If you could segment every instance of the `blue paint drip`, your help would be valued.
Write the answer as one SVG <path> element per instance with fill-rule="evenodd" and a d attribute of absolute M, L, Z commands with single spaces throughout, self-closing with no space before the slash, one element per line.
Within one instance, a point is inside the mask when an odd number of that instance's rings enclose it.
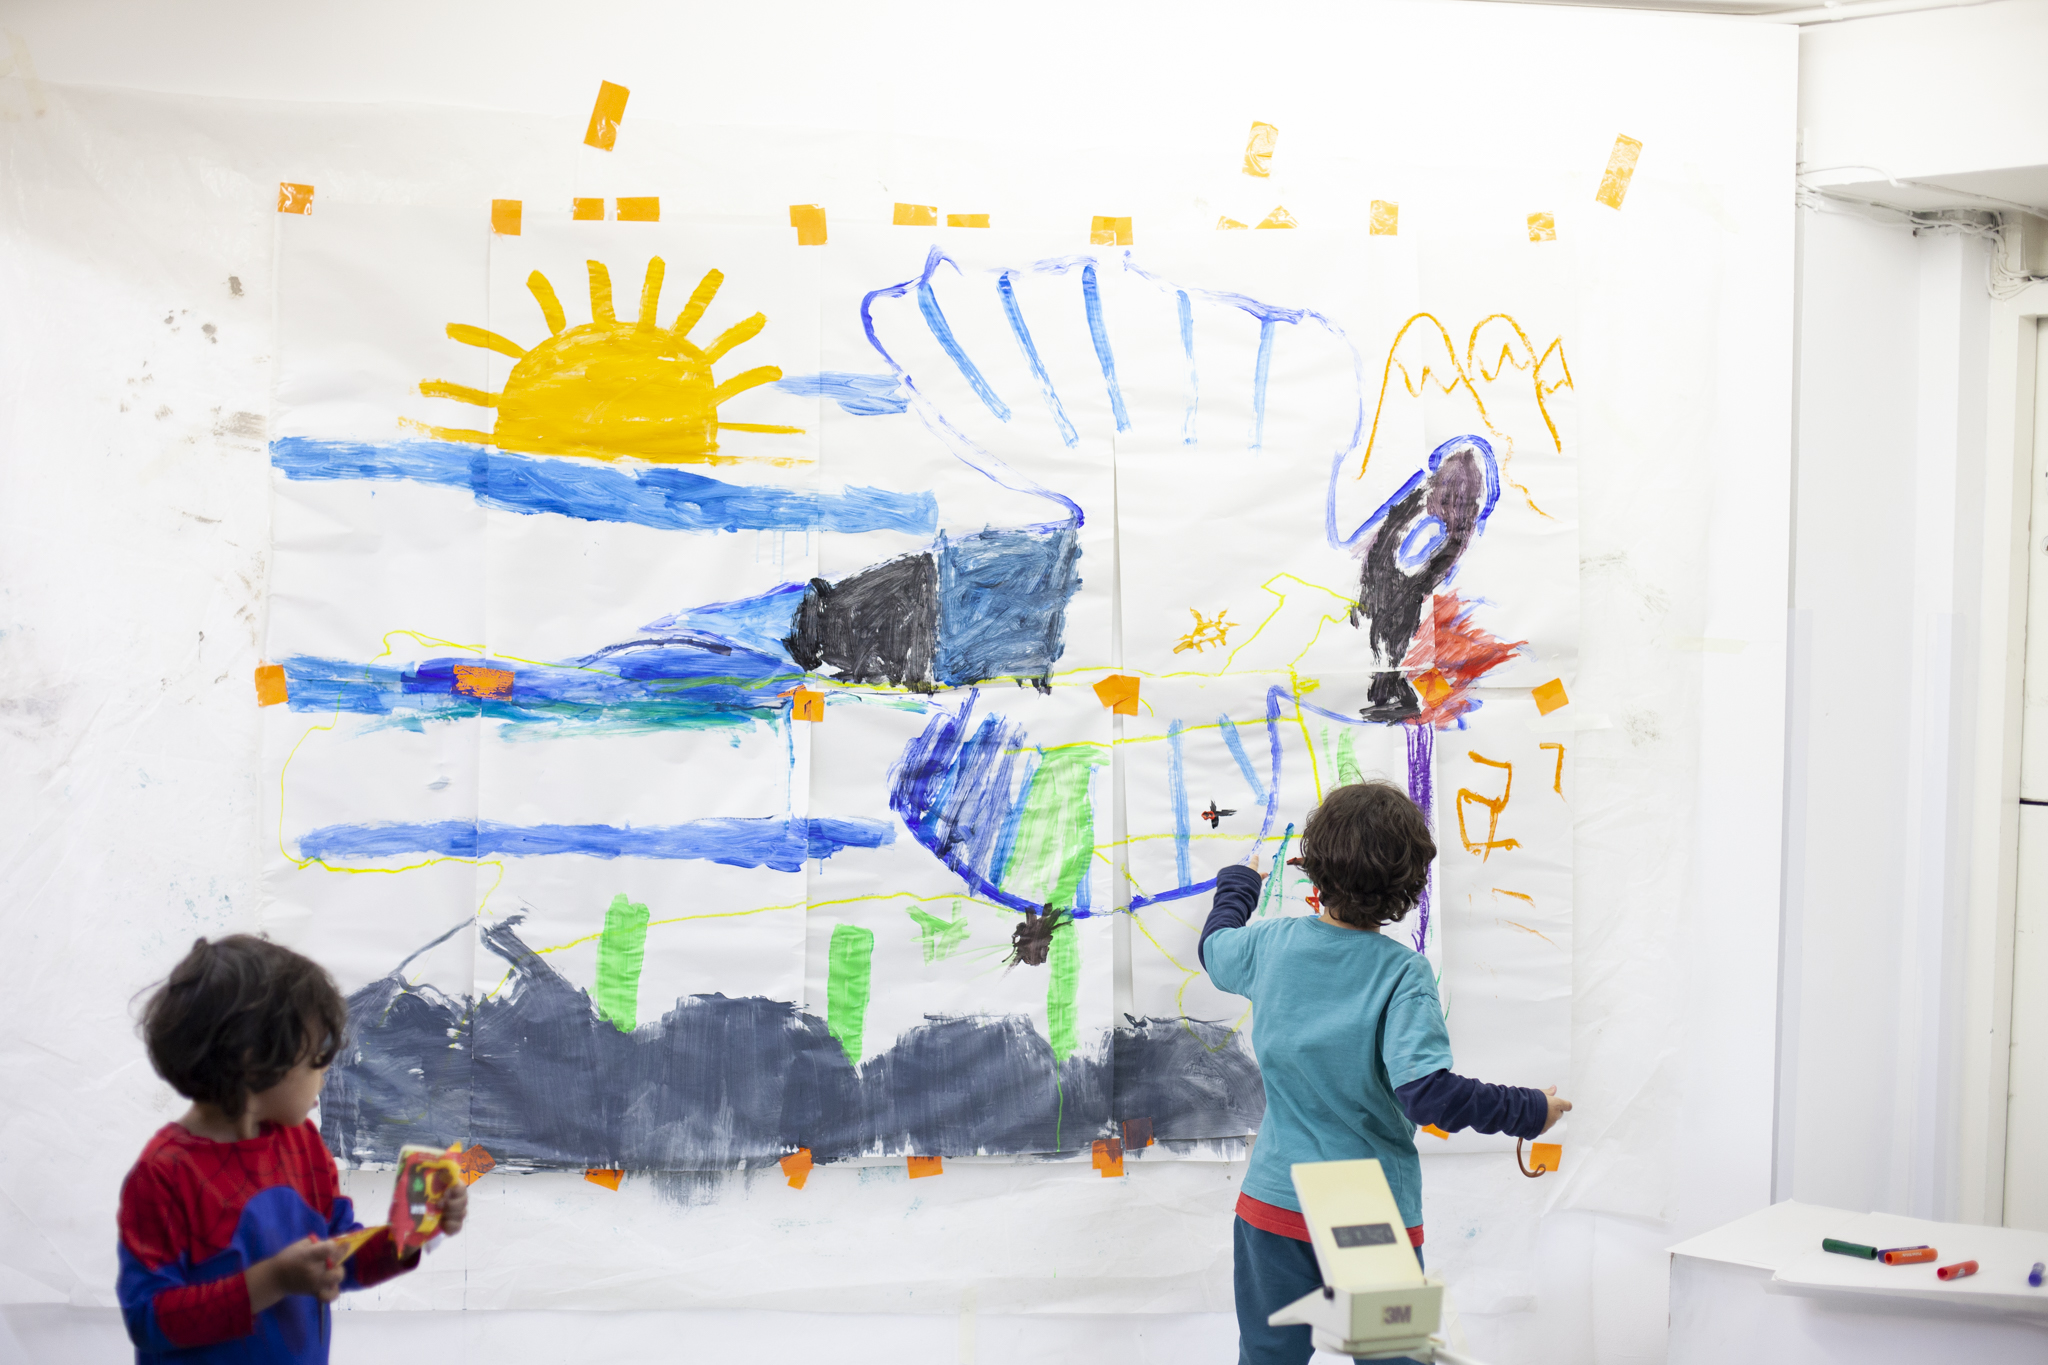
<path fill-rule="evenodd" d="M 1192 445 L 1197 442 L 1196 423 L 1199 401 L 1199 376 L 1195 359 L 1193 325 L 1190 295 L 1184 290 L 1176 290 L 1180 336 L 1189 368 L 1189 401 L 1184 423 L 1183 444 Z"/>
<path fill-rule="evenodd" d="M 1184 887 L 1191 883 L 1190 844 L 1191 825 L 1186 791 L 1182 734 L 1184 724 L 1177 719 L 1169 723 L 1167 734 L 1170 752 L 1168 781 L 1169 797 L 1174 809 L 1177 885 Z"/>
<path fill-rule="evenodd" d="M 1256 799 L 1263 804 L 1268 800 L 1267 789 L 1255 772 L 1234 723 L 1227 715 L 1219 716 L 1219 725 L 1225 744 Z"/>
<path fill-rule="evenodd" d="M 1093 263 L 1083 267 L 1082 278 L 1083 296 L 1088 325 L 1107 390 L 1118 432 L 1130 430 L 1130 423 L 1116 375 L 1113 356 L 1104 323 L 1096 271 Z"/>
<path fill-rule="evenodd" d="M 892 374 L 871 374 L 848 372 L 822 372 L 817 374 L 787 377 L 769 386 L 797 397 L 829 397 L 847 414 L 857 416 L 896 415 L 907 410 L 910 400 L 902 393 L 899 377 Z"/>
<path fill-rule="evenodd" d="M 1034 375 L 1039 383 L 1048 408 L 1054 419 L 1065 445 L 1072 449 L 1078 442 L 1077 432 L 1066 414 L 1022 315 L 1009 271 L 998 276 L 997 287 L 1010 327 Z"/>
<path fill-rule="evenodd" d="M 1268 318 L 1261 321 L 1260 340 L 1256 359 L 1253 396 L 1254 421 L 1250 449 L 1255 452 L 1262 448 L 1266 398 L 1275 329 L 1274 319 Z"/>
<path fill-rule="evenodd" d="M 852 533 L 885 529 L 927 535 L 937 527 L 937 502 L 930 492 L 904 493 L 852 486 L 837 494 L 771 487 L 730 484 L 669 465 L 629 470 L 590 460 L 527 457 L 473 445 L 428 441 L 376 444 L 288 437 L 271 443 L 272 464 L 293 480 L 409 481 L 469 490 L 480 505 L 525 514 L 552 513 L 594 522 L 619 522 L 675 531 L 834 531 Z"/>
<path fill-rule="evenodd" d="M 927 275 L 917 286 L 917 298 L 919 309 L 935 339 L 953 362 L 969 385 L 996 417 L 1006 423 L 1012 416 L 1011 410 L 996 394 L 958 342 L 944 316 Z"/>
<path fill-rule="evenodd" d="M 486 821 L 336 825 L 314 830 L 299 839 L 301 857 L 330 861 L 428 854 L 457 857 L 580 855 L 592 857 L 704 860 L 737 867 L 763 867 L 783 872 L 801 872 L 806 861 L 826 858 L 846 848 L 876 848 L 894 842 L 894 829 L 883 821 L 850 819 L 710 818 L 673 826 L 625 827 L 596 824 L 519 826 Z"/>

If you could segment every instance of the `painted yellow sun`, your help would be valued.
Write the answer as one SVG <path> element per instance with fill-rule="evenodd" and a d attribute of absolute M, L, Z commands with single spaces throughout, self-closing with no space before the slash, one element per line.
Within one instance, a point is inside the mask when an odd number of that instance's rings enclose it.
<path fill-rule="evenodd" d="M 419 393 L 496 410 L 490 432 L 426 426 L 438 438 L 483 443 L 516 452 L 603 459 L 634 458 L 656 463 L 794 463 L 793 457 L 732 455 L 719 451 L 720 431 L 802 434 L 799 427 L 719 421 L 719 406 L 739 394 L 783 377 L 775 365 L 756 366 L 718 382 L 712 368 L 730 351 L 759 334 L 768 321 L 760 312 L 734 324 L 702 347 L 687 339 L 724 283 L 721 271 L 708 270 L 671 327 L 659 327 L 656 315 L 666 264 L 657 256 L 646 267 L 637 321 L 617 319 L 609 270 L 601 261 L 587 261 L 591 321 L 571 328 L 553 286 L 539 270 L 526 281 L 551 334 L 529 349 L 491 330 L 454 322 L 445 328 L 450 339 L 508 356 L 515 361 L 499 392 L 438 380 L 421 381 Z"/>

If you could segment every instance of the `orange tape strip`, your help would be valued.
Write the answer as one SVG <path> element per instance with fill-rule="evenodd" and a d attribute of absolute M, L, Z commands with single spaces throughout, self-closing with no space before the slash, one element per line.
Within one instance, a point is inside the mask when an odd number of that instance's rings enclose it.
<path fill-rule="evenodd" d="M 641 197 L 621 197 L 617 199 L 617 221 L 659 222 L 659 198 L 655 196 Z"/>
<path fill-rule="evenodd" d="M 1369 235 L 1398 235 L 1398 204 L 1390 201 L 1372 200 L 1370 207 Z"/>
<path fill-rule="evenodd" d="M 1639 140 L 1622 135 L 1617 137 L 1595 197 L 1596 201 L 1618 210 L 1630 186 L 1643 145 Z"/>
<path fill-rule="evenodd" d="M 952 214 L 948 213 L 946 220 L 946 226 L 956 228 L 986 228 L 990 226 L 989 215 L 985 213 L 968 213 Z"/>
<path fill-rule="evenodd" d="M 572 219 L 579 221 L 602 221 L 604 217 L 604 198 L 577 197 L 572 199 Z"/>
<path fill-rule="evenodd" d="M 453 666 L 454 690 L 458 693 L 482 698 L 503 697 L 511 694 L 515 679 L 512 671 L 478 666 L 457 664 Z"/>
<path fill-rule="evenodd" d="M 1278 131 L 1277 126 L 1261 122 L 1253 122 L 1244 155 L 1243 169 L 1245 174 L 1262 178 L 1270 177 L 1270 160 L 1276 146 Z"/>
<path fill-rule="evenodd" d="M 587 1182 L 599 1185 L 614 1191 L 619 1188 L 624 1172 L 616 1169 L 598 1169 L 594 1168 L 584 1171 L 584 1177 Z"/>
<path fill-rule="evenodd" d="M 1532 242 L 1547 242 L 1556 240 L 1556 229 L 1554 215 L 1546 212 L 1538 212 L 1527 215 L 1528 238 Z"/>
<path fill-rule="evenodd" d="M 315 190 L 313 186 L 289 182 L 280 182 L 277 212 L 304 215 L 309 213 Z"/>
<path fill-rule="evenodd" d="M 799 1190 L 803 1188 L 813 1165 L 813 1161 L 810 1149 L 801 1147 L 796 1153 L 781 1158 L 780 1165 L 790 1187 Z"/>
<path fill-rule="evenodd" d="M 497 235 L 521 236 L 523 201 L 514 199 L 494 199 L 492 203 L 491 216 L 492 232 Z"/>
<path fill-rule="evenodd" d="M 1092 218 L 1090 234 L 1090 244 L 1127 246 L 1133 244 L 1132 218 L 1128 217 L 1114 217 L 1097 215 Z"/>
<path fill-rule="evenodd" d="M 1111 675 L 1094 684 L 1093 689 L 1102 705 L 1111 709 L 1114 714 L 1138 715 L 1140 682 L 1139 678 L 1123 675 Z"/>
<path fill-rule="evenodd" d="M 285 671 L 281 665 L 262 664 L 255 671 L 255 686 L 259 708 L 284 703 L 288 700 L 288 685 Z"/>
<path fill-rule="evenodd" d="M 1561 679 L 1553 679 L 1530 690 L 1540 714 L 1547 715 L 1569 704 L 1569 699 Z"/>
<path fill-rule="evenodd" d="M 937 226 L 937 207 L 897 202 L 894 207 L 893 225 L 904 226 Z"/>
<path fill-rule="evenodd" d="M 909 1179 L 924 1178 L 943 1174 L 943 1161 L 941 1157 L 931 1157 L 911 1156 L 906 1159 Z"/>
<path fill-rule="evenodd" d="M 630 91 L 625 87 L 604 80 L 600 86 L 584 141 L 586 145 L 605 151 L 613 149 Z"/>
<path fill-rule="evenodd" d="M 789 205 L 789 223 L 797 231 L 797 243 L 801 246 L 814 246 L 827 244 L 827 227 L 826 212 L 821 204 Z"/>

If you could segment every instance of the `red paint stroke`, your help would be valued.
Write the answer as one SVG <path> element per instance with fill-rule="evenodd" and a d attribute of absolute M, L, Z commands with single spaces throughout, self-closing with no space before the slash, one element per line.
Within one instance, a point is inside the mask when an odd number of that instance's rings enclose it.
<path fill-rule="evenodd" d="M 1423 704 L 1422 712 L 1410 723 L 1449 729 L 1480 704 L 1471 693 L 1489 672 L 1510 660 L 1527 645 L 1527 641 L 1504 642 L 1470 620 L 1477 604 L 1464 602 L 1452 591 L 1434 597 L 1433 621 L 1435 646 L 1433 669 L 1416 680 L 1416 690 Z"/>

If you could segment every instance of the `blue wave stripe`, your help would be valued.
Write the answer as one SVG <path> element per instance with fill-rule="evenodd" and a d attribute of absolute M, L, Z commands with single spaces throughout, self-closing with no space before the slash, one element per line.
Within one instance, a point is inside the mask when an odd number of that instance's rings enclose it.
<path fill-rule="evenodd" d="M 1082 281 L 1085 311 L 1094 347 L 1104 377 L 1118 432 L 1130 430 L 1130 422 L 1116 375 L 1113 355 L 1105 328 L 1096 271 L 1091 263 L 1083 268 Z"/>
<path fill-rule="evenodd" d="M 1007 422 L 1012 418 L 1011 410 L 995 393 L 981 373 L 959 344 L 938 303 L 935 292 L 926 278 L 917 285 L 917 298 L 919 309 L 934 337 L 978 396 L 997 418 Z"/>
<path fill-rule="evenodd" d="M 763 867 L 782 872 L 799 872 L 807 860 L 827 858 L 845 848 L 875 848 L 894 842 L 894 826 L 880 820 L 771 818 L 710 818 L 679 825 L 648 827 L 549 824 L 522 826 L 485 821 L 333 825 L 311 831 L 299 840 L 300 856 L 327 861 L 433 854 L 455 857 L 578 855 L 609 859 L 621 857 L 705 860 L 736 867 Z"/>
<path fill-rule="evenodd" d="M 1227 714 L 1219 716 L 1219 727 L 1226 746 L 1256 798 L 1263 805 L 1268 799 L 1266 786 L 1260 780 L 1251 763 L 1235 724 Z"/>
<path fill-rule="evenodd" d="M 998 277 L 997 286 L 1010 327 L 1034 375 L 1040 383 L 1043 395 L 1065 443 L 1070 449 L 1078 445 L 1077 432 L 1066 414 L 1022 315 L 1010 274 L 1006 272 Z"/>
<path fill-rule="evenodd" d="M 893 374 L 870 374 L 854 372 L 822 372 L 817 374 L 786 377 L 770 386 L 776 389 L 799 397 L 829 396 L 847 415 L 868 416 L 898 414 L 907 410 L 910 398 L 902 392 L 899 377 Z"/>
<path fill-rule="evenodd" d="M 1199 374 L 1195 357 L 1193 327 L 1190 295 L 1184 290 L 1176 290 L 1180 336 L 1189 367 L 1189 399 L 1184 425 L 1184 444 L 1191 445 L 1196 444 L 1196 423 L 1199 401 Z"/>
<path fill-rule="evenodd" d="M 271 443 L 272 466 L 293 480 L 409 481 L 470 490 L 480 505 L 526 514 L 553 513 L 595 522 L 619 522 L 676 531 L 898 531 L 928 535 L 938 524 L 934 494 L 851 487 L 837 494 L 798 489 L 730 484 L 670 465 L 629 469 L 590 460 L 522 456 L 475 445 L 413 440 L 380 444 L 287 437 Z"/>
<path fill-rule="evenodd" d="M 1184 887 L 1191 882 L 1190 851 L 1191 825 L 1184 774 L 1183 723 L 1176 718 L 1169 723 L 1167 734 L 1169 749 L 1169 797 L 1174 807 L 1177 884 Z"/>

